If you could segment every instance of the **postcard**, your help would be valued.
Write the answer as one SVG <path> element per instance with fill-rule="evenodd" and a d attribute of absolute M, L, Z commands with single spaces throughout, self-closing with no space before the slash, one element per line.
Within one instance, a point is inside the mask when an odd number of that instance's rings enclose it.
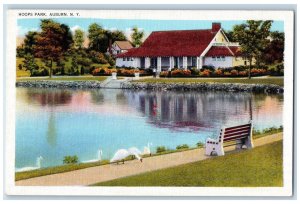
<path fill-rule="evenodd" d="M 293 90 L 294 32 L 293 11 L 183 10 L 11 10 L 7 12 L 5 84 L 5 122 L 5 192 L 10 195 L 135 196 L 293 196 Z"/>

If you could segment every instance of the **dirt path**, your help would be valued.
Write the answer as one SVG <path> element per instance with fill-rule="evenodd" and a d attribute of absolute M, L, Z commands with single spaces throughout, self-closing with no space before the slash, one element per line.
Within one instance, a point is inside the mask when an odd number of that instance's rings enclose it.
<path fill-rule="evenodd" d="M 158 156 L 144 158 L 142 164 L 139 160 L 128 161 L 123 164 L 113 164 L 94 167 L 63 173 L 50 175 L 17 181 L 15 185 L 22 186 L 78 186 L 94 184 L 95 183 L 138 174 L 145 172 L 171 167 L 179 165 L 198 161 L 203 160 L 210 157 L 204 155 L 204 148 L 201 149 L 197 149 L 180 152 Z M 260 146 L 269 143 L 277 141 L 283 138 L 282 132 L 277 134 L 275 134 L 254 140 L 254 146 Z M 234 149 L 234 145 L 226 148 L 225 151 L 229 151 Z"/>

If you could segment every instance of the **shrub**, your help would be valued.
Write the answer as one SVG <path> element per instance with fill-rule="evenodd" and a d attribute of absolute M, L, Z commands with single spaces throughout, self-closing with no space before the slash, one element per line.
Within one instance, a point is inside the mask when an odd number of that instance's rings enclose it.
<path fill-rule="evenodd" d="M 200 75 L 200 70 L 194 67 L 191 69 L 191 75 L 198 76 Z"/>
<path fill-rule="evenodd" d="M 208 69 L 203 70 L 200 74 L 200 76 L 207 77 L 211 75 L 211 71 Z"/>
<path fill-rule="evenodd" d="M 74 156 L 65 156 L 63 160 L 63 163 L 66 164 L 73 164 L 78 163 L 78 158 L 75 154 Z"/>
<path fill-rule="evenodd" d="M 241 71 L 237 74 L 240 76 L 248 76 L 248 72 L 246 71 Z"/>
<path fill-rule="evenodd" d="M 78 64 L 85 66 L 90 66 L 92 64 L 92 60 L 88 58 L 78 58 L 77 61 Z"/>
<path fill-rule="evenodd" d="M 172 71 L 171 72 L 171 76 L 179 77 L 190 76 L 191 76 L 191 71 L 190 70 L 186 70 L 176 69 Z"/>
<path fill-rule="evenodd" d="M 164 146 L 160 146 L 156 148 L 156 153 L 161 153 L 166 151 L 166 148 Z"/>
<path fill-rule="evenodd" d="M 195 145 L 198 145 L 196 146 L 200 148 L 204 147 L 204 143 L 200 142 L 199 142 Z"/>
<path fill-rule="evenodd" d="M 161 72 L 160 73 L 160 77 L 168 77 L 169 76 L 169 72 L 167 71 L 163 71 Z"/>
<path fill-rule="evenodd" d="M 222 69 L 219 68 L 213 73 L 217 76 L 222 76 L 223 74 L 223 73 Z"/>
<path fill-rule="evenodd" d="M 178 145 L 176 148 L 177 150 L 182 149 L 188 149 L 190 147 L 186 144 L 182 144 L 184 145 Z"/>
<path fill-rule="evenodd" d="M 237 76 L 238 75 L 238 71 L 234 69 L 232 70 L 231 70 L 230 74 L 231 72 L 231 76 Z"/>
<path fill-rule="evenodd" d="M 202 72 L 205 70 L 210 70 L 210 72 L 214 72 L 215 71 L 215 67 L 210 65 L 206 65 L 202 66 L 203 67 L 199 70 Z"/>
<path fill-rule="evenodd" d="M 38 69 L 32 70 L 31 75 L 29 75 L 33 77 L 36 76 L 49 76 L 49 70 L 45 68 L 41 68 L 43 69 Z"/>

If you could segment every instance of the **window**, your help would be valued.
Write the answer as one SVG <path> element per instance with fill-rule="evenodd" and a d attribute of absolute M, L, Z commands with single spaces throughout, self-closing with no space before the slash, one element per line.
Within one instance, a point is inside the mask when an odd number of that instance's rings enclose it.
<path fill-rule="evenodd" d="M 223 56 L 221 57 L 222 61 L 225 61 L 225 56 Z"/>
<path fill-rule="evenodd" d="M 212 61 L 216 61 L 216 57 L 212 57 Z"/>
<path fill-rule="evenodd" d="M 123 58 L 123 61 L 126 61 L 126 58 Z"/>
<path fill-rule="evenodd" d="M 221 57 L 218 56 L 217 59 L 217 61 L 221 61 Z"/>
<path fill-rule="evenodd" d="M 134 58 L 131 58 L 131 61 L 134 61 Z"/>

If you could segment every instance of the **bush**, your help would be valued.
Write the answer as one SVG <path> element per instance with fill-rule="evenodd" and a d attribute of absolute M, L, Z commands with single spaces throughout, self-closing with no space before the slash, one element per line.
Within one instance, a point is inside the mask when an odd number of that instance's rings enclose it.
<path fill-rule="evenodd" d="M 171 76 L 180 77 L 191 76 L 191 71 L 190 70 L 186 70 L 176 69 L 172 71 L 171 72 Z"/>
<path fill-rule="evenodd" d="M 156 153 L 161 153 L 166 151 L 166 148 L 164 146 L 160 146 L 156 148 Z"/>
<path fill-rule="evenodd" d="M 74 156 L 65 156 L 63 160 L 63 163 L 66 164 L 73 164 L 78 163 L 78 158 L 75 154 Z"/>
<path fill-rule="evenodd" d="M 182 144 L 184 145 L 178 145 L 176 148 L 177 150 L 182 149 L 188 149 L 190 147 L 186 144 Z"/>
<path fill-rule="evenodd" d="M 199 76 L 200 74 L 200 70 L 194 67 L 191 69 L 191 75 L 195 76 Z"/>
<path fill-rule="evenodd" d="M 88 58 L 78 58 L 77 61 L 77 63 L 83 66 L 90 66 L 92 64 L 92 60 Z"/>
<path fill-rule="evenodd" d="M 161 72 L 160 73 L 160 77 L 168 77 L 169 76 L 169 72 L 167 71 L 163 71 Z"/>
<path fill-rule="evenodd" d="M 209 77 L 211 75 L 212 71 L 208 69 L 203 70 L 201 73 L 200 71 L 200 76 L 207 77 Z"/>
<path fill-rule="evenodd" d="M 210 65 L 206 65 L 202 66 L 203 67 L 199 70 L 202 72 L 205 70 L 210 70 L 210 72 L 214 72 L 215 71 L 215 67 Z"/>
<path fill-rule="evenodd" d="M 49 70 L 45 68 L 41 68 L 43 69 L 32 70 L 31 75 L 31 77 L 38 76 L 49 76 Z"/>
<path fill-rule="evenodd" d="M 204 147 L 204 143 L 200 142 L 199 142 L 195 145 L 198 145 L 196 146 L 200 148 Z"/>

